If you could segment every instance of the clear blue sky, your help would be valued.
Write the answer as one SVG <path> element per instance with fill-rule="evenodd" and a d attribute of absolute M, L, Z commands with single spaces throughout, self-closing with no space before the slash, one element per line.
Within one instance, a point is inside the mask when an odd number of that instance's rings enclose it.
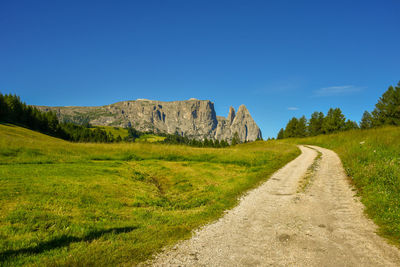
<path fill-rule="evenodd" d="M 264 137 L 275 136 L 292 116 L 309 115 L 316 110 L 325 112 L 331 107 L 340 107 L 348 118 L 359 121 L 364 110 L 372 110 L 377 100 L 386 89 L 400 80 L 400 0 L 354 1 L 220 1 L 170 0 L 150 1 L 13 1 L 1 0 L 0 8 L 0 92 L 5 93 L 17 93 L 27 104 L 46 105 L 102 105 L 124 100 L 143 98 L 167 101 L 193 98 L 213 100 L 218 115 L 226 116 L 230 105 L 237 109 L 240 104 L 245 104 L 263 132 Z"/>

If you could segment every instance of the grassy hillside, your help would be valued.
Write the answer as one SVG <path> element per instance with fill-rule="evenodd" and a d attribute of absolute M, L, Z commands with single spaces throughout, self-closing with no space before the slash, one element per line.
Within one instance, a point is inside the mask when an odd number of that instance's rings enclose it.
<path fill-rule="evenodd" d="M 289 142 L 308 144 L 312 144 L 331 149 L 338 153 L 343 163 L 345 169 L 347 173 L 351 178 L 358 190 L 366 209 L 367 214 L 380 226 L 380 233 L 392 240 L 398 245 L 400 245 L 400 127 L 387 127 L 378 129 L 362 130 L 356 130 L 335 134 L 299 139 L 289 139 Z"/>
<path fill-rule="evenodd" d="M 139 137 L 139 138 L 134 141 L 137 142 L 151 142 L 149 143 L 158 142 L 162 142 L 166 137 L 156 135 L 152 134 L 145 134 Z"/>
<path fill-rule="evenodd" d="M 237 197 L 260 182 L 300 153 L 296 147 L 290 144 L 271 142 L 255 142 L 223 149 L 201 148 L 145 143 L 99 144 L 71 143 L 15 126 L 0 125 L 0 265 L 97 265 L 134 264 L 144 260 L 164 246 L 190 236 L 191 230 L 219 217 L 225 209 L 233 207 L 237 202 Z"/>
<path fill-rule="evenodd" d="M 128 136 L 128 130 L 129 129 L 120 127 L 104 126 L 93 126 L 95 127 L 89 129 L 93 129 L 99 128 L 106 131 L 106 132 L 111 133 L 114 137 L 115 138 L 119 136 L 123 139 Z M 144 134 L 135 140 L 135 142 L 147 142 L 151 143 L 156 142 L 161 142 L 167 137 L 160 136 L 153 134 Z"/>
<path fill-rule="evenodd" d="M 92 126 L 94 127 L 89 129 L 95 130 L 93 129 L 99 128 L 106 131 L 106 132 L 110 133 L 116 138 L 119 136 L 121 136 L 122 139 L 128 136 L 128 130 L 129 129 L 120 127 L 104 126 Z"/>

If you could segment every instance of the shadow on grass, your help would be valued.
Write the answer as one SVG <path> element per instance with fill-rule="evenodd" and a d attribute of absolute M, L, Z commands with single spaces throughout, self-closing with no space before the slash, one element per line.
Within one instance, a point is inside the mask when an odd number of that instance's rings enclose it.
<path fill-rule="evenodd" d="M 113 228 L 105 230 L 95 231 L 89 232 L 85 237 L 79 237 L 64 235 L 60 237 L 53 239 L 49 241 L 39 243 L 38 245 L 34 247 L 18 249 L 14 250 L 8 250 L 0 253 L 0 262 L 4 261 L 11 257 L 15 257 L 24 254 L 38 254 L 50 250 L 67 246 L 72 243 L 77 242 L 89 242 L 99 238 L 106 234 L 117 234 L 130 232 L 138 228 L 138 226 L 133 227 L 125 227 Z"/>

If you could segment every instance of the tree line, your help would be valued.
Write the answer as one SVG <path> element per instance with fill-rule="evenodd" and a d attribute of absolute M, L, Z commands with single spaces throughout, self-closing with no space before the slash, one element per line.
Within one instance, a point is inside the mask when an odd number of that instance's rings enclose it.
<path fill-rule="evenodd" d="M 296 137 L 316 136 L 322 134 L 327 134 L 355 129 L 367 129 L 387 125 L 400 125 L 400 81 L 396 87 L 390 86 L 386 92 L 380 97 L 372 112 L 365 111 L 359 125 L 354 121 L 345 118 L 340 108 L 331 108 L 326 115 L 321 112 L 314 112 L 308 120 L 304 115 L 300 118 L 293 117 L 287 124 L 285 128 L 280 130 L 277 136 L 277 139 Z"/>
<path fill-rule="evenodd" d="M 79 142 L 106 142 L 104 143 L 114 142 L 115 140 L 112 134 L 98 128 L 94 129 L 89 129 L 90 125 L 78 125 L 71 123 L 60 123 L 55 112 L 43 112 L 36 108 L 28 105 L 20 100 L 20 97 L 12 94 L 0 94 L 0 122 L 6 123 L 10 123 L 25 127 L 48 135 L 70 141 Z"/>
<path fill-rule="evenodd" d="M 225 140 L 214 140 L 205 138 L 202 140 L 191 139 L 187 137 L 176 134 L 172 135 L 173 134 L 165 134 L 166 138 L 163 141 L 163 143 L 170 144 L 182 144 L 197 147 L 210 147 L 219 148 L 228 147 L 229 143 Z"/>
<path fill-rule="evenodd" d="M 375 109 L 371 113 L 367 111 L 364 112 L 360 123 L 360 128 L 365 129 L 377 127 L 387 125 L 391 125 L 400 126 L 400 81 L 396 87 L 390 86 L 386 92 L 381 96 L 375 106 Z"/>

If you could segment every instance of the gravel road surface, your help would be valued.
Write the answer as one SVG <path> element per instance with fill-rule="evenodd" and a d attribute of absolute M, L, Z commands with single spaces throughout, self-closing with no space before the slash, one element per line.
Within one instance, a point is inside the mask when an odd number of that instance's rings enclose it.
<path fill-rule="evenodd" d="M 157 255 L 153 261 L 146 263 L 155 266 L 400 266 L 400 251 L 376 234 L 376 225 L 363 214 L 363 206 L 357 198 L 348 181 L 339 158 L 333 151 L 317 147 L 300 146 L 302 154 L 277 172 L 265 183 L 243 196 L 238 206 L 229 211 L 220 219 L 196 231 L 191 239 L 185 240 Z M 299 185 L 317 156 L 317 151 L 323 154 L 312 174 L 307 188 L 303 191 L 299 190 Z"/>

